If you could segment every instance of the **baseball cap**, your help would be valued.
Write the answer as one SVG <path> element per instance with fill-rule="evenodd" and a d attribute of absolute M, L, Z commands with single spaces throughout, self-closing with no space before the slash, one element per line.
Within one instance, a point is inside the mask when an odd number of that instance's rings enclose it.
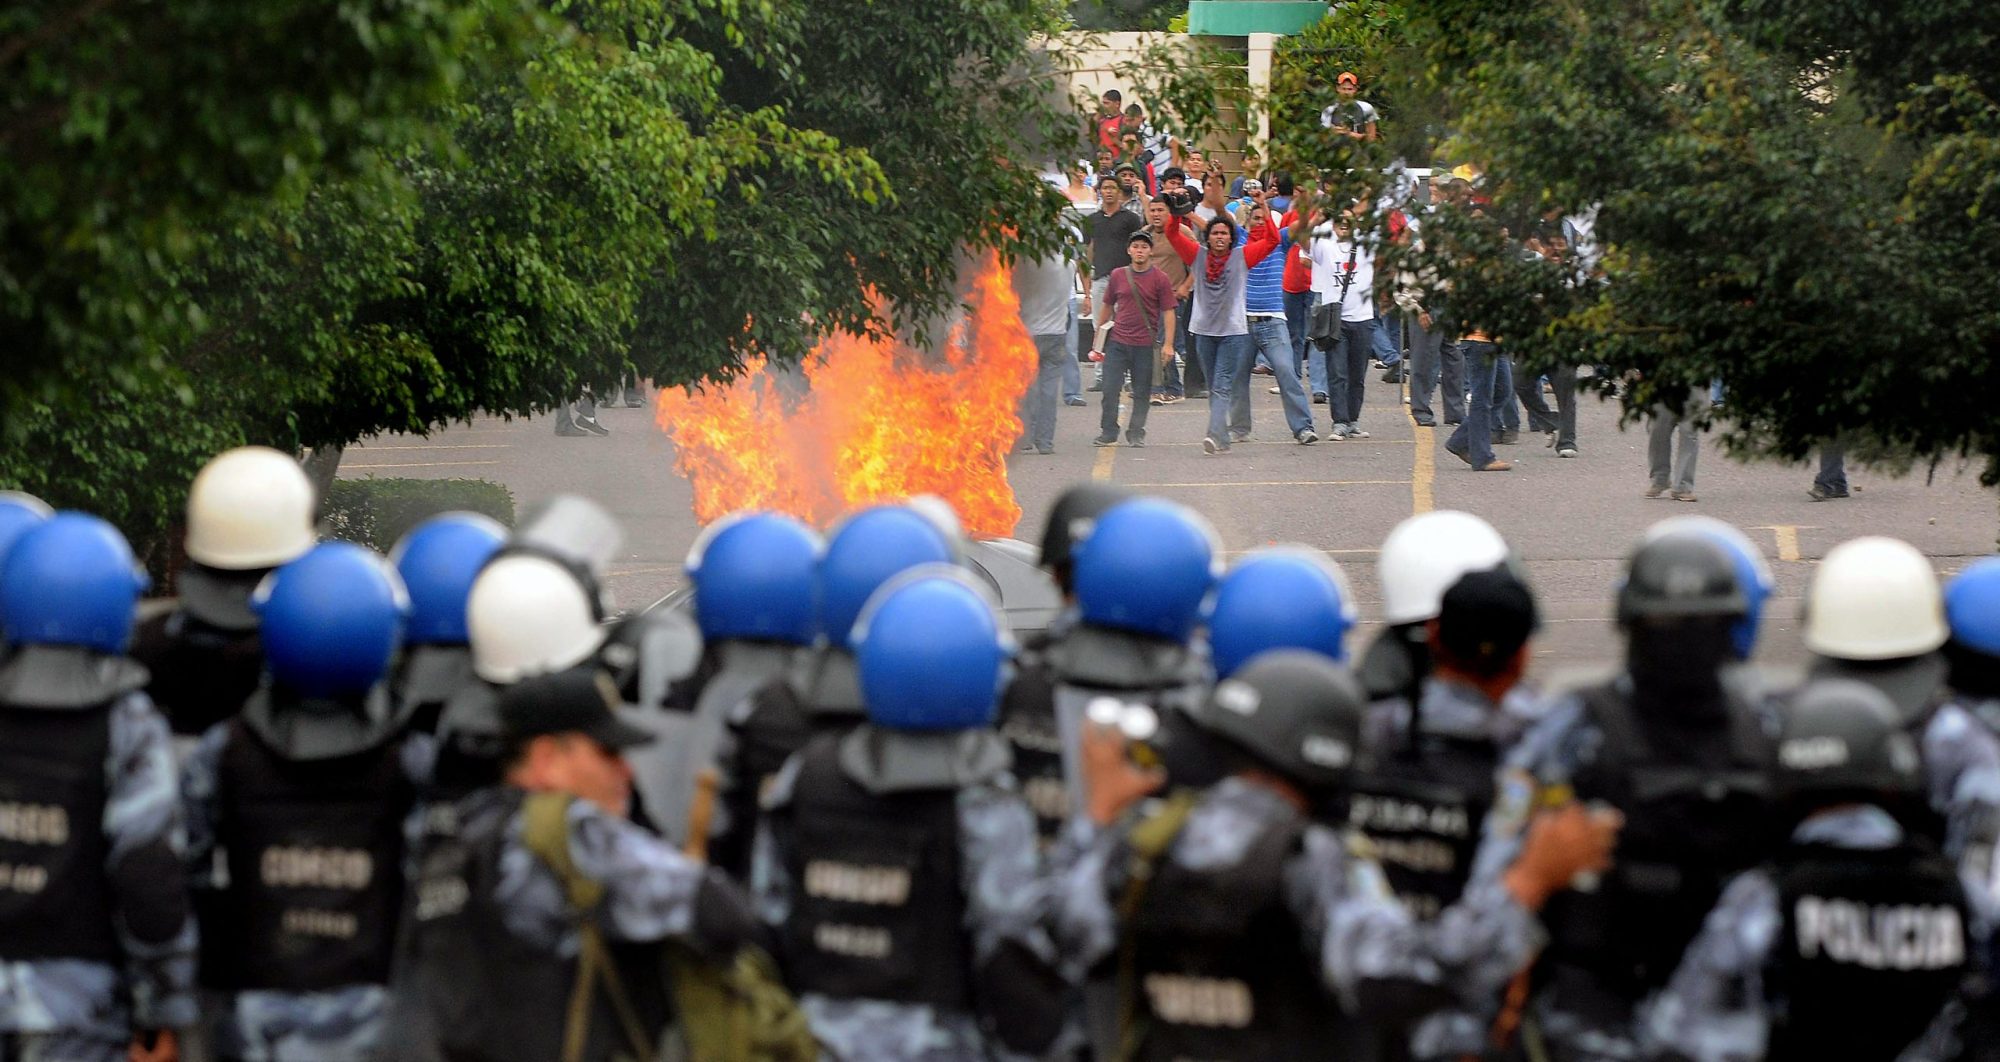
<path fill-rule="evenodd" d="M 1125 162 L 1117 165 L 1113 171 L 1114 175 L 1120 173 L 1130 171 L 1136 176 L 1139 172 L 1137 166 L 1130 162 Z"/>
<path fill-rule="evenodd" d="M 1128 238 L 1128 243 L 1144 242 L 1150 247 L 1153 242 L 1152 237 L 1142 229 L 1141 231 L 1136 231 Z"/>
<path fill-rule="evenodd" d="M 497 708 L 504 736 L 516 739 L 579 732 L 608 749 L 620 750 L 651 742 L 653 734 L 618 719 L 614 709 L 620 701 L 611 676 L 592 663 L 555 673 L 529 678 L 502 690 Z"/>
<path fill-rule="evenodd" d="M 1456 659 L 1469 666 L 1498 665 L 1513 655 L 1539 626 L 1538 610 L 1530 589 L 1507 564 L 1465 574 L 1444 593 L 1437 619 L 1439 641 Z"/>
<path fill-rule="evenodd" d="M 1340 73 L 1337 78 L 1337 84 L 1349 84 L 1358 86 L 1358 75 L 1351 71 Z"/>

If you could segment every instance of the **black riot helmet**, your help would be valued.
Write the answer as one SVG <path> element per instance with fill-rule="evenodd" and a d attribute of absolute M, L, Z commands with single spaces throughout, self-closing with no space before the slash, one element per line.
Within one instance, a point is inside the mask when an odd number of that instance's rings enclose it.
<path fill-rule="evenodd" d="M 1695 531 L 1678 531 L 1644 542 L 1630 557 L 1626 577 L 1617 595 L 1617 619 L 1620 626 L 1629 630 L 1637 623 L 1654 620 L 1732 620 L 1747 615 L 1748 601 L 1733 558 L 1721 544 L 1709 536 Z"/>
<path fill-rule="evenodd" d="M 1111 484 L 1093 482 L 1074 486 L 1059 496 L 1049 515 L 1040 543 L 1040 565 L 1052 574 L 1065 595 L 1072 593 L 1073 550 L 1076 544 L 1087 537 L 1096 518 L 1114 506 L 1132 497 L 1130 492 Z"/>
<path fill-rule="evenodd" d="M 1783 720 L 1777 754 L 1777 784 L 1780 794 L 1802 808 L 1845 801 L 1912 797 L 1922 791 L 1921 760 L 1914 737 L 1900 724 L 1897 708 L 1881 690 L 1853 679 L 1821 679 L 1810 682 L 1793 695 Z"/>
<path fill-rule="evenodd" d="M 1347 670 L 1321 654 L 1299 649 L 1277 649 L 1258 654 L 1216 688 L 1192 718 L 1197 725 L 1258 764 L 1312 793 L 1344 788 L 1360 753 L 1361 728 L 1368 701 L 1363 689 Z"/>

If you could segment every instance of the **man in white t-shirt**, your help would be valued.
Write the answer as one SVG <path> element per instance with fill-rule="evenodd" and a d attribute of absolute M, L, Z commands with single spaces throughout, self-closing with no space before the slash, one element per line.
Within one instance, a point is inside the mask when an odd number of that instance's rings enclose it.
<path fill-rule="evenodd" d="M 1321 117 L 1322 126 L 1339 132 L 1357 141 L 1372 142 L 1378 139 L 1377 112 L 1373 105 L 1358 98 L 1358 76 L 1349 70 L 1338 75 L 1336 87 L 1341 101 L 1324 108 Z"/>
<path fill-rule="evenodd" d="M 1353 232 L 1351 210 L 1344 210 L 1335 222 L 1316 221 L 1302 214 L 1295 226 L 1295 240 L 1308 230 L 1307 254 L 1312 263 L 1312 287 L 1319 304 L 1339 304 L 1341 325 L 1331 350 L 1314 350 L 1310 356 L 1324 358 L 1332 439 L 1369 438 L 1370 434 L 1358 426 L 1375 329 L 1374 255 L 1366 237 Z"/>

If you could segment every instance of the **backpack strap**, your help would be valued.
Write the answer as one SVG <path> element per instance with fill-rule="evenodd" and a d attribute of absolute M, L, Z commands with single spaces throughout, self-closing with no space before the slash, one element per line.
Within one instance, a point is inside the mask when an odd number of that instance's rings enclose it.
<path fill-rule="evenodd" d="M 582 1062 L 587 1047 L 593 994 L 599 979 L 636 1058 L 650 1057 L 654 1050 L 610 957 L 607 943 L 595 916 L 605 894 L 603 884 L 583 874 L 571 857 L 567 817 L 574 798 L 566 793 L 540 792 L 529 795 L 522 805 L 524 846 L 559 879 L 575 918 L 580 941 L 578 970 L 567 1010 L 563 1040 L 562 1062 Z"/>
<path fill-rule="evenodd" d="M 1129 923 L 1139 910 L 1159 863 L 1187 822 L 1197 798 L 1196 791 L 1183 788 L 1173 792 L 1159 808 L 1134 826 L 1127 837 L 1131 855 L 1127 880 L 1118 900 L 1117 914 L 1121 924 Z M 1136 974 L 1136 933 L 1123 932 L 1119 952 L 1118 1000 L 1120 1040 L 1117 1058 L 1121 1060 L 1137 1059 L 1142 1038 L 1139 1031 Z"/>

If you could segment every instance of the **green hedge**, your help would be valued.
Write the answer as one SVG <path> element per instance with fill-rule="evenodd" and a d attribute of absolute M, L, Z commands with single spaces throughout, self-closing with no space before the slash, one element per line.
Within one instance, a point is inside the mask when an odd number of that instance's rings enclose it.
<path fill-rule="evenodd" d="M 410 528 L 427 518 L 447 511 L 469 511 L 487 515 L 511 527 L 515 516 L 514 497 L 505 486 L 482 479 L 456 479 L 367 478 L 334 481 L 323 500 L 322 513 L 326 533 L 333 538 L 357 542 L 386 553 Z"/>

